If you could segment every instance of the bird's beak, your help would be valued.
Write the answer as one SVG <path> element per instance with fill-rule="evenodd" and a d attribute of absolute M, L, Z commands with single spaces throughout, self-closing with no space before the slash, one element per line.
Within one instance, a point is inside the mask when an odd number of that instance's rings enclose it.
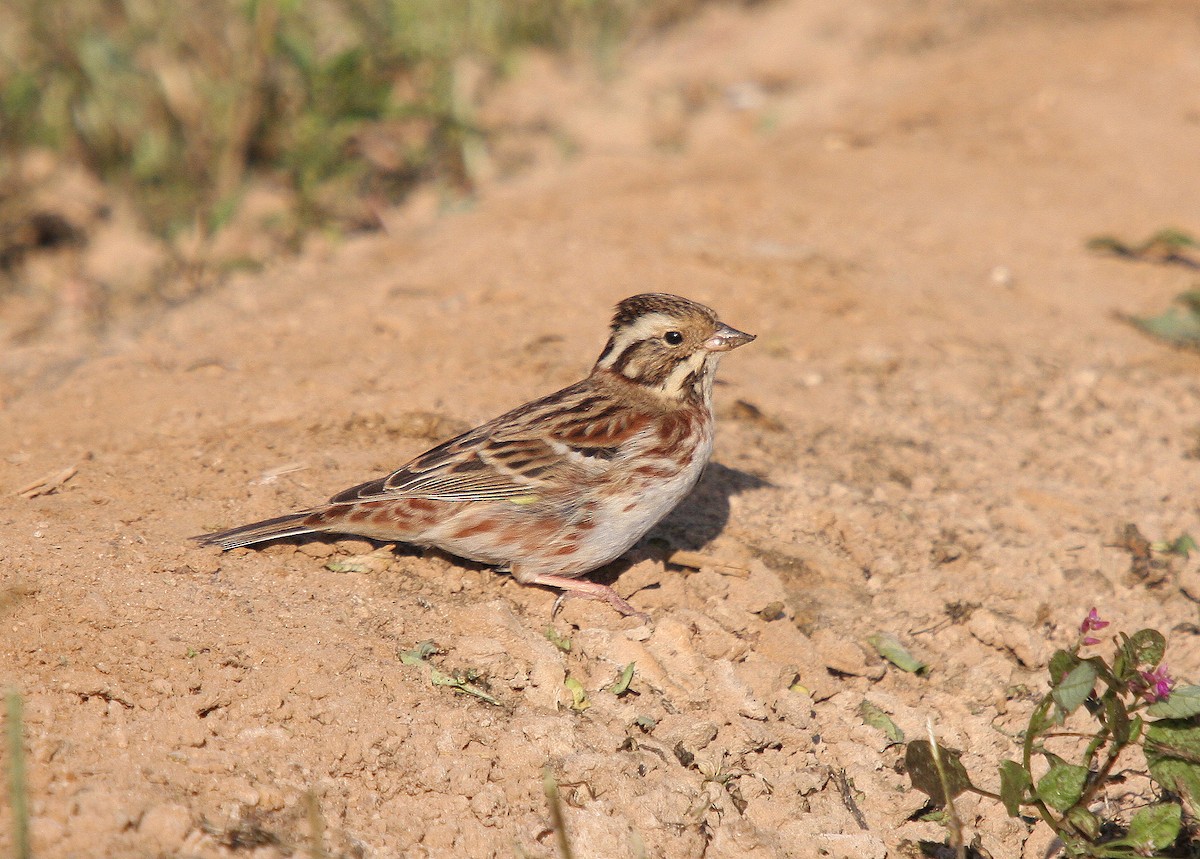
<path fill-rule="evenodd" d="M 739 331 L 721 322 L 714 334 L 703 343 L 704 348 L 711 352 L 726 352 L 755 340 L 757 336 Z"/>

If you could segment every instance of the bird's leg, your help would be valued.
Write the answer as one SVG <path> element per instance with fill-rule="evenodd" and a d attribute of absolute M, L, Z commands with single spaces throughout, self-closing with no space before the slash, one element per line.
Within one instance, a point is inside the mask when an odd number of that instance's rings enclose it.
<path fill-rule="evenodd" d="M 542 574 L 526 579 L 516 576 L 514 571 L 514 576 L 524 583 L 540 585 L 557 588 L 563 592 L 555 602 L 554 613 L 559 609 L 562 600 L 570 596 L 578 596 L 583 598 L 604 601 L 623 616 L 633 616 L 648 624 L 651 620 L 650 615 L 635 608 L 613 590 L 610 586 L 580 579 L 548 574 Z"/>

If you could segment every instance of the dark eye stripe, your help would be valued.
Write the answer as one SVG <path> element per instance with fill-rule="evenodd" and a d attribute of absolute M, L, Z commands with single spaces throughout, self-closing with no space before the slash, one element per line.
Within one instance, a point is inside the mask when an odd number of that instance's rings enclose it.
<path fill-rule="evenodd" d="M 649 386 L 659 386 L 665 382 L 679 361 L 673 361 L 663 360 L 640 367 L 638 373 L 635 377 L 629 377 L 636 383 Z"/>
<path fill-rule="evenodd" d="M 630 344 L 617 358 L 612 368 L 615 372 L 624 373 L 628 365 L 639 352 L 645 349 L 647 345 L 647 341 L 641 340 Z"/>

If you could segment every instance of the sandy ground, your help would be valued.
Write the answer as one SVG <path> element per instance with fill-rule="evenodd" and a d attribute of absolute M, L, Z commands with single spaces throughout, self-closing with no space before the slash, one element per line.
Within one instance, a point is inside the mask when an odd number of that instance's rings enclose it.
<path fill-rule="evenodd" d="M 988 787 L 1043 685 L 1043 665 L 1092 605 L 1127 632 L 1148 624 L 1169 634 L 1172 671 L 1200 680 L 1199 573 L 1195 559 L 1140 578 L 1115 537 L 1130 522 L 1153 541 L 1200 533 L 1197 356 L 1169 351 L 1115 320 L 1112 311 L 1157 312 L 1198 279 L 1195 270 L 1101 257 L 1084 246 L 1097 233 L 1138 239 L 1168 225 L 1200 232 L 1200 17 L 1191 3 L 812 1 L 715 10 L 634 54 L 611 81 L 533 61 L 488 107 L 524 128 L 553 127 L 558 145 L 497 139 L 497 167 L 534 151 L 532 165 L 488 186 L 472 209 L 434 217 L 426 200 L 386 216 L 389 232 L 310 252 L 188 304 L 82 362 L 11 356 L 0 416 L 0 587 L 0 684 L 23 692 L 36 856 L 315 856 L 314 824 L 330 856 L 556 856 L 543 789 L 544 768 L 560 783 L 576 857 L 898 857 L 946 835 L 937 823 L 909 819 L 924 803 L 902 772 L 902 750 L 862 720 L 863 700 L 883 709 L 911 739 L 932 725 Z M 759 340 L 723 362 L 715 461 L 697 491 L 653 535 L 710 559 L 697 571 L 642 558 L 611 580 L 655 621 L 648 627 L 581 600 L 551 619 L 553 595 L 482 568 L 399 550 L 330 570 L 376 548 L 354 539 L 219 553 L 190 544 L 189 535 L 302 507 L 398 465 L 442 436 L 581 377 L 599 352 L 614 301 L 650 289 L 704 301 Z M 1050 839 L 981 799 L 960 804 L 969 835 L 996 858 L 1042 856 Z M 866 640 L 880 631 L 894 634 L 931 668 L 918 677 L 883 664 Z M 431 683 L 432 670 L 474 676 L 497 704 Z M 16 489 L 72 466 L 78 471 L 54 493 L 17 498 Z M 398 654 L 435 641 L 428 666 L 404 664 Z M 628 662 L 637 662 L 630 693 L 607 689 Z M 573 710 L 566 677 L 580 682 L 591 706 Z M 1 809 L 0 855 L 10 852 L 8 811 Z M 549 626 L 572 643 L 564 653 L 545 634 Z"/>

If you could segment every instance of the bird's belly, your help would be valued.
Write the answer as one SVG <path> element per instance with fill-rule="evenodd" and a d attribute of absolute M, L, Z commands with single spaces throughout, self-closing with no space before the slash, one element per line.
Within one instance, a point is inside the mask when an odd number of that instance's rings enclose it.
<path fill-rule="evenodd" d="M 558 575 L 580 575 L 616 559 L 627 551 L 691 492 L 702 473 L 711 453 L 711 436 L 707 436 L 693 451 L 692 459 L 682 468 L 669 475 L 662 474 L 666 466 L 650 462 L 634 470 L 631 478 L 613 492 L 599 491 L 593 499 L 592 521 L 597 524 L 583 538 L 579 551 L 570 557 L 570 564 Z"/>
<path fill-rule="evenodd" d="M 438 547 L 453 554 L 482 562 L 521 569 L 528 573 L 580 576 L 621 556 L 688 494 L 700 477 L 711 453 L 712 437 L 707 433 L 692 449 L 692 457 L 682 468 L 669 466 L 666 459 L 650 458 L 636 465 L 629 463 L 629 471 L 621 481 L 606 481 L 573 498 L 570 504 L 557 503 L 518 505 L 508 501 L 477 502 L 427 532 L 421 542 Z"/>

